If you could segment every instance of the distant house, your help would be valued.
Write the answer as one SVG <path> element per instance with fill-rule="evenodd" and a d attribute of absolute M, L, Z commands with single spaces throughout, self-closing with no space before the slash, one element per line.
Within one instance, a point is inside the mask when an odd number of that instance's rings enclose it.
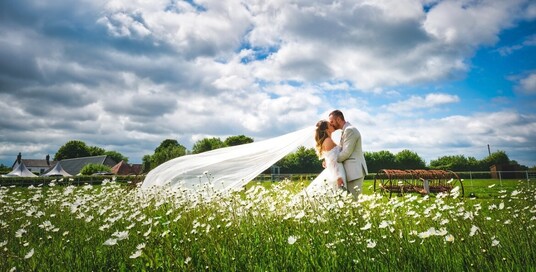
<path fill-rule="evenodd" d="M 12 166 L 13 170 L 17 169 L 21 163 L 19 162 L 22 162 L 30 172 L 41 174 L 48 170 L 50 168 L 55 166 L 57 162 L 55 161 L 51 161 L 49 160 L 49 156 L 47 155 L 46 159 L 22 159 L 21 157 L 17 157 Z M 20 154 L 19 152 L 19 156 L 21 156 Z"/>
<path fill-rule="evenodd" d="M 140 174 L 142 174 L 142 164 L 131 164 L 132 172 L 137 175 Z"/>
<path fill-rule="evenodd" d="M 105 165 L 111 167 L 115 166 L 117 163 L 113 159 L 106 155 L 102 155 L 98 156 L 84 157 L 78 158 L 66 159 L 59 161 L 62 168 L 68 173 L 72 175 L 78 175 L 84 166 L 91 164 L 96 164 Z"/>

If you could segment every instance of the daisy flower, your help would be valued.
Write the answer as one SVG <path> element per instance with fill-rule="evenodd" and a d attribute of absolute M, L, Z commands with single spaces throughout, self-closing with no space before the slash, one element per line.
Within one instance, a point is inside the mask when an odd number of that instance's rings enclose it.
<path fill-rule="evenodd" d="M 34 248 L 32 248 L 25 256 L 24 258 L 27 259 L 31 258 L 34 254 Z"/>
<path fill-rule="evenodd" d="M 288 244 L 292 245 L 297 241 L 297 237 L 295 236 L 289 236 L 287 241 L 288 243 Z"/>

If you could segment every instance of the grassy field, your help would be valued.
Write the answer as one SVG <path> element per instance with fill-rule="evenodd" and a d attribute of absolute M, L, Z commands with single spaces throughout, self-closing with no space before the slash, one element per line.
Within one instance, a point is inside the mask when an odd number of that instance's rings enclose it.
<path fill-rule="evenodd" d="M 109 182 L 96 186 L 72 186 L 0 187 L 0 271 L 99 271 L 104 270 L 135 271 L 139 270 L 208 271 L 455 271 L 536 271 L 535 227 L 536 223 L 536 186 L 531 182 L 514 180 L 475 180 L 465 183 L 465 196 L 441 194 L 425 196 L 409 194 L 390 198 L 372 191 L 372 181 L 365 181 L 363 196 L 357 201 L 343 194 L 311 199 L 296 198 L 296 193 L 306 186 L 307 182 L 252 182 L 242 190 L 226 195 L 217 194 L 209 197 L 201 191 L 194 193 L 165 189 L 141 190 L 131 186 Z"/>

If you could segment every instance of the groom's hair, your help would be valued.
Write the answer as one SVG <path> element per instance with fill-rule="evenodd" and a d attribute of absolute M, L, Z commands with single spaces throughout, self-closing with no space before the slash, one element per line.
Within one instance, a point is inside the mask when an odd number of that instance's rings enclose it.
<path fill-rule="evenodd" d="M 335 110 L 333 111 L 328 115 L 332 116 L 331 115 L 335 117 L 339 117 L 343 120 L 341 121 L 345 121 L 345 119 L 343 113 L 339 110 Z"/>

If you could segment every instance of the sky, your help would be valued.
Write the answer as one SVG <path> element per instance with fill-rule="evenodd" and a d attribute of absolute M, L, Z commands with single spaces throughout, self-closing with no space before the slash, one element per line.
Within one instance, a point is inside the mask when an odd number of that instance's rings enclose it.
<path fill-rule="evenodd" d="M 119 152 L 137 164 L 165 139 L 174 139 L 190 150 L 195 142 L 203 138 L 245 135 L 259 141 L 311 126 L 335 109 L 340 109 L 348 120 L 361 131 L 364 152 L 387 150 L 395 154 L 405 148 L 415 152 L 428 163 L 443 156 L 461 155 L 483 159 L 491 152 L 502 150 L 513 160 L 530 167 L 536 164 L 536 0 L 463 0 L 459 1 L 411 0 L 270 0 L 167 0 L 68 0 L 43 1 L 23 0 L 5 0 L 0 3 L 0 163 L 10 166 L 20 151 L 24 159 L 44 159 L 48 153 L 52 157 L 61 146 L 71 140 L 80 140 L 89 145 Z"/>

